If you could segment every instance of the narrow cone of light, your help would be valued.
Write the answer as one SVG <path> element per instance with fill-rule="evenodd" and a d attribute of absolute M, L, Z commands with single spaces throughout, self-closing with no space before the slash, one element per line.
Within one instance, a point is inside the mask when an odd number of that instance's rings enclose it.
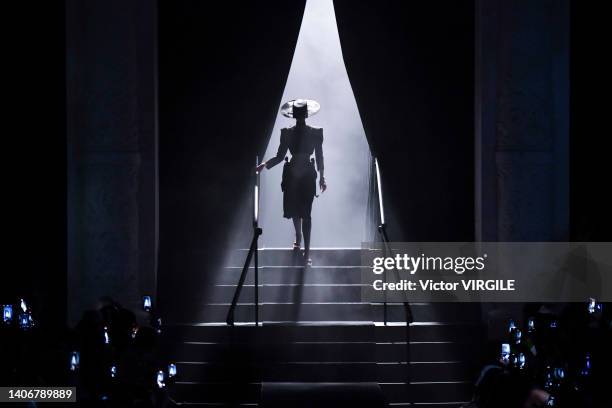
<path fill-rule="evenodd" d="M 268 159 L 274 156 L 278 147 L 281 128 L 294 126 L 295 120 L 281 116 L 280 109 L 285 102 L 297 99 L 310 99 L 320 103 L 320 109 L 315 116 L 306 119 L 309 126 L 322 127 L 324 136 L 323 148 L 325 161 L 325 176 L 329 189 L 314 200 L 312 211 L 312 247 L 359 247 L 364 238 L 367 208 L 368 176 L 370 153 L 362 123 L 343 59 L 332 0 L 308 0 L 306 6 L 295 51 L 276 122 L 264 158 Z M 282 164 L 281 164 L 274 168 L 261 174 L 261 180 L 259 220 L 264 232 L 260 242 L 263 247 L 289 247 L 294 240 L 293 223 L 283 218 L 281 183 Z"/>

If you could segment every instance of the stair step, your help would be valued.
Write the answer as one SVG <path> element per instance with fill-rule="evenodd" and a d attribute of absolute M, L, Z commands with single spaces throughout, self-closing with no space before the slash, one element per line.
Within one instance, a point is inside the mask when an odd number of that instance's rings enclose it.
<path fill-rule="evenodd" d="M 414 382 L 432 382 L 463 381 L 473 377 L 474 368 L 472 364 L 463 361 L 413 362 L 409 365 L 405 362 L 381 362 L 377 364 L 378 382 L 395 382 L 406 381 L 408 377 Z"/>
<path fill-rule="evenodd" d="M 247 362 L 251 361 L 272 362 L 310 361 L 321 362 L 335 362 L 352 361 L 363 362 L 368 361 L 375 362 L 375 344 L 366 342 L 360 343 L 355 342 L 329 343 L 316 342 L 312 343 L 263 344 L 251 343 L 230 344 L 224 343 L 182 343 L 170 355 L 177 361 L 206 361 L 210 362 L 229 361 L 238 361 Z"/>
<path fill-rule="evenodd" d="M 349 284 L 343 283 L 313 284 L 283 284 L 260 284 L 259 291 L 259 298 L 260 302 L 315 302 L 348 301 L 357 302 L 361 301 L 361 295 L 362 285 L 358 283 Z M 212 290 L 203 290 L 207 293 L 211 294 L 205 298 L 211 303 L 220 302 L 229 302 L 233 297 L 237 285 L 218 285 Z M 254 285 L 243 286 L 241 293 L 240 301 L 252 303 L 254 300 Z"/>
<path fill-rule="evenodd" d="M 328 284 L 332 283 L 341 284 L 362 284 L 362 273 L 365 268 L 357 265 L 355 266 L 315 266 L 307 268 L 287 266 L 260 266 L 258 270 L 259 284 Z M 225 267 L 215 283 L 236 285 L 242 272 L 242 267 Z M 254 284 L 254 268 L 250 267 L 244 282 L 250 285 Z"/>
<path fill-rule="evenodd" d="M 199 403 L 216 404 L 230 403 L 257 404 L 260 398 L 261 383 L 241 383 L 240 381 L 232 382 L 188 383 L 190 382 L 176 381 L 178 382 L 168 389 L 170 394 L 175 401 L 183 403 Z"/>
<path fill-rule="evenodd" d="M 177 381 L 169 391 L 174 400 L 191 405 L 199 403 L 215 404 L 230 403 L 257 404 L 260 397 L 261 383 L 254 383 L 242 384 L 238 382 L 214 382 L 210 383 Z M 473 386 L 465 382 L 412 382 L 409 386 L 405 383 L 399 382 L 395 383 L 379 383 L 386 398 L 390 403 L 425 402 L 429 404 L 442 403 L 460 403 L 471 399 Z"/>
<path fill-rule="evenodd" d="M 411 361 L 419 362 L 444 361 L 455 361 L 460 360 L 467 361 L 472 360 L 478 351 L 474 349 L 474 343 L 437 342 L 417 343 L 411 341 L 409 349 L 406 344 L 401 343 L 378 343 L 376 346 L 376 361 L 384 362 L 407 361 L 409 353 Z"/>
<path fill-rule="evenodd" d="M 186 405 L 190 408 L 234 408 L 238 407 L 245 408 L 256 408 L 259 406 L 259 402 L 243 403 L 224 403 L 220 402 L 216 403 L 209 403 L 205 402 L 201 403 L 195 403 L 191 402 Z"/>
<path fill-rule="evenodd" d="M 462 402 L 471 400 L 473 388 L 472 384 L 465 382 L 412 382 L 409 387 L 406 383 L 379 383 L 389 403 L 421 402 L 434 403 Z M 432 405 L 437 407 L 439 405 Z"/>
<path fill-rule="evenodd" d="M 406 381 L 410 375 L 411 381 L 420 382 L 432 382 L 463 381 L 473 379 L 475 367 L 469 363 L 458 361 L 448 361 L 444 362 L 414 362 L 410 364 L 410 373 L 406 362 L 389 362 L 381 363 L 359 362 L 327 362 L 323 364 L 319 362 L 253 363 L 240 365 L 240 379 L 247 382 L 256 382 L 263 378 L 266 381 L 307 381 L 311 382 L 362 381 L 398 382 Z M 228 362 L 200 362 L 176 361 L 180 381 L 199 382 L 230 381 L 236 378 L 236 372 Z"/>
<path fill-rule="evenodd" d="M 361 265 L 361 248 L 311 248 L 310 256 L 315 266 L 321 265 L 330 266 L 357 266 Z M 294 251 L 288 248 L 260 248 L 258 255 L 259 265 L 266 266 L 284 266 L 299 265 L 301 258 L 301 251 Z M 228 258 L 227 262 L 227 266 L 242 267 L 248 253 L 248 249 L 240 249 L 232 252 Z"/>
<path fill-rule="evenodd" d="M 472 303 L 410 303 L 410 308 L 415 322 L 448 322 L 471 323 L 480 322 L 480 305 Z M 403 304 L 393 303 L 387 303 L 387 322 L 406 322 L 406 309 Z M 371 305 L 373 309 L 372 314 L 374 321 L 384 321 L 384 305 L 380 303 L 375 303 Z"/>
<path fill-rule="evenodd" d="M 262 341 L 273 344 L 295 341 L 371 341 L 376 329 L 373 324 L 362 325 L 340 326 L 316 325 L 301 326 L 297 325 L 269 325 L 261 327 L 250 327 L 238 326 L 232 327 L 224 325 L 220 326 L 176 325 L 165 327 L 163 337 L 166 341 L 173 342 L 179 341 L 242 342 Z"/>
<path fill-rule="evenodd" d="M 459 408 L 467 402 L 449 402 L 447 403 L 396 403 L 388 404 L 392 408 Z M 255 408 L 259 406 L 259 404 L 255 402 L 251 403 L 240 403 L 236 404 L 226 403 L 195 403 L 191 402 L 193 403 L 189 403 L 189 407 L 198 408 L 234 408 L 238 407 L 249 408 Z"/>
<path fill-rule="evenodd" d="M 286 283 L 264 284 L 260 283 L 259 288 L 259 303 L 274 302 L 289 302 L 300 303 L 323 302 L 362 302 L 361 290 L 367 285 L 359 283 L 340 283 L 306 284 Z M 202 294 L 197 298 L 201 301 L 205 300 L 208 303 L 228 303 L 232 300 L 236 289 L 236 285 L 220 284 L 213 287 L 205 287 Z M 479 315 L 480 305 L 476 303 L 454 303 L 434 302 L 426 304 L 439 305 L 448 305 L 447 310 L 456 310 L 462 313 L 473 313 Z M 242 287 L 239 303 L 253 303 L 255 288 L 250 284 Z M 388 304 L 399 303 L 393 302 Z"/>
<path fill-rule="evenodd" d="M 338 300 L 333 302 L 272 302 L 260 304 L 259 317 L 261 321 L 272 322 L 328 321 L 384 321 L 384 309 L 383 304 L 374 304 L 359 302 L 347 302 Z M 476 322 L 480 320 L 479 306 L 476 304 L 424 303 L 411 304 L 414 321 L 421 322 L 459 322 L 463 323 Z M 197 313 L 192 314 L 198 322 L 225 322 L 230 305 L 229 301 L 225 303 L 204 303 L 197 307 Z M 255 308 L 253 303 L 238 303 L 235 312 L 235 322 L 252 322 L 255 318 Z M 406 322 L 405 308 L 403 304 L 389 304 L 387 306 L 387 321 L 392 322 Z M 165 315 L 167 321 L 176 321 L 182 316 Z"/>
<path fill-rule="evenodd" d="M 341 362 L 328 362 L 324 363 L 316 362 L 298 362 L 276 363 L 272 362 L 246 365 L 242 364 L 234 370 L 226 363 L 197 363 L 177 362 L 177 366 L 181 380 L 196 382 L 229 381 L 236 378 L 236 369 L 241 372 L 240 376 L 243 381 L 256 382 L 260 380 L 267 381 L 324 382 L 346 382 L 377 381 L 377 374 L 376 363 L 370 362 L 353 363 Z"/>
<path fill-rule="evenodd" d="M 164 327 L 162 340 L 170 344 L 176 344 L 184 341 L 233 342 L 252 342 L 261 337 L 270 343 L 276 342 L 281 343 L 295 341 L 372 341 L 374 338 L 376 342 L 405 341 L 407 336 L 413 341 L 440 341 L 473 342 L 484 336 L 484 326 L 475 324 L 463 324 L 456 322 L 414 323 L 408 328 L 404 326 L 376 326 L 372 324 L 352 325 L 327 325 L 320 323 L 309 325 L 279 325 L 271 324 L 258 327 L 248 326 L 237 326 L 231 327 L 224 324 L 218 325 L 193 324 L 183 325 L 172 325 Z"/>
<path fill-rule="evenodd" d="M 425 324 L 414 323 L 408 328 L 405 326 L 376 326 L 375 333 L 377 342 L 384 342 L 410 339 L 410 341 L 451 341 L 469 343 L 478 343 L 478 339 L 484 338 L 486 328 L 479 323 L 469 323 L 447 322 L 449 323 Z"/>
<path fill-rule="evenodd" d="M 323 320 L 332 321 L 372 321 L 372 309 L 369 303 L 328 303 L 306 304 L 288 304 L 284 303 L 274 304 L 260 304 L 259 315 L 261 321 L 278 322 L 317 321 Z M 215 304 L 203 305 L 191 315 L 199 322 L 225 322 L 229 308 L 229 303 Z M 239 303 L 235 310 L 235 322 L 254 322 L 255 310 L 254 305 Z M 180 316 L 171 316 L 165 316 L 167 321 L 176 321 Z"/>
<path fill-rule="evenodd" d="M 204 361 L 208 362 L 231 361 L 292 362 L 296 361 L 303 362 L 365 362 L 369 361 L 386 362 L 406 362 L 410 353 L 410 360 L 414 362 L 467 361 L 474 359 L 478 352 L 471 343 L 437 342 L 411 342 L 409 350 L 406 345 L 399 342 L 389 343 L 353 342 L 336 342 L 300 342 L 280 344 L 265 344 L 247 343 L 231 344 L 225 343 L 191 342 L 181 343 L 168 353 L 169 358 L 178 361 Z"/>

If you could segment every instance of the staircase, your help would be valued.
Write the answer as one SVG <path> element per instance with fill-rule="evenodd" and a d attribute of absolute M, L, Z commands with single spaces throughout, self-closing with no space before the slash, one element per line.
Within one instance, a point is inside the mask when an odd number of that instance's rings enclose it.
<path fill-rule="evenodd" d="M 312 250 L 313 267 L 306 269 L 295 265 L 295 253 L 288 249 L 261 249 L 259 253 L 260 293 L 260 327 L 254 327 L 253 274 L 250 270 L 235 315 L 236 327 L 227 327 L 224 322 L 246 253 L 240 249 L 231 259 L 206 302 L 200 309 L 196 321 L 177 323 L 166 328 L 163 335 L 164 348 L 169 352 L 168 358 L 176 362 L 179 375 L 171 393 L 174 401 L 191 406 L 213 407 L 238 406 L 258 406 L 262 382 L 378 382 L 391 406 L 404 407 L 457 407 L 471 398 L 472 386 L 479 360 L 479 342 L 483 337 L 478 304 L 411 303 L 415 322 L 406 328 L 404 304 L 388 304 L 388 326 L 383 326 L 383 305 L 361 302 L 361 266 L 360 249 L 325 248 Z"/>

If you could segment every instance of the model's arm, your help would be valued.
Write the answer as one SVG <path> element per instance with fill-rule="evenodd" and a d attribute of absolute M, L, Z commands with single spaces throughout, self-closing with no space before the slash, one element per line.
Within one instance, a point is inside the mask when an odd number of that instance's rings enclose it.
<path fill-rule="evenodd" d="M 265 168 L 269 169 L 273 167 L 282 161 L 283 161 L 288 149 L 288 145 L 287 136 L 283 128 L 281 131 L 280 143 L 276 155 L 272 158 L 268 160 L 263 162 L 257 167 L 257 171 L 260 172 Z"/>
<path fill-rule="evenodd" d="M 315 147 L 315 156 L 317 168 L 320 177 L 319 180 L 319 185 L 322 192 L 324 192 L 327 187 L 324 175 L 324 159 L 322 146 L 323 140 L 323 131 L 324 130 L 320 129 L 319 139 Z"/>

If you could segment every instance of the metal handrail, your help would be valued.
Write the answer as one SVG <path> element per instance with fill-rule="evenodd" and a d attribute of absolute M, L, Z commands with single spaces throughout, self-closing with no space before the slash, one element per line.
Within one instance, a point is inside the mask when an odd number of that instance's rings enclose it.
<path fill-rule="evenodd" d="M 255 175 L 253 201 L 253 235 L 249 250 L 241 274 L 227 315 L 226 322 L 229 326 L 234 326 L 234 316 L 235 310 L 252 259 L 254 258 L 254 286 L 255 320 L 255 326 L 259 326 L 259 290 L 258 267 L 258 240 L 263 231 L 258 225 L 259 221 L 260 182 L 260 174 L 256 170 Z M 256 168 L 259 164 L 259 159 L 256 155 Z"/>
<path fill-rule="evenodd" d="M 382 185 L 381 174 L 378 159 L 374 158 L 375 169 L 379 208 L 379 219 L 380 223 L 378 227 L 379 234 L 384 247 L 385 256 L 390 255 L 392 251 L 389 245 L 389 241 L 386 229 L 385 217 L 383 201 Z M 413 322 L 413 317 L 409 302 L 404 302 L 406 314 L 406 318 L 408 325 Z M 388 321 L 388 316 L 387 303 L 386 300 L 383 304 L 383 322 L 386 327 Z M 384 279 L 386 284 L 386 273 Z"/>
<path fill-rule="evenodd" d="M 380 168 L 378 163 L 378 159 L 374 158 L 377 191 L 379 207 L 379 220 L 380 222 L 377 228 L 381 237 L 381 239 L 384 248 L 385 256 L 390 252 L 388 246 L 388 237 L 386 232 L 384 212 L 382 189 L 382 184 L 380 172 Z M 386 327 L 388 319 L 387 303 L 386 300 L 383 304 L 383 322 Z M 384 274 L 384 279 L 386 284 L 386 274 Z"/>
<path fill-rule="evenodd" d="M 379 205 L 380 222 L 380 226 L 384 226 L 385 224 L 385 219 L 383 201 L 382 189 L 382 185 L 380 173 L 380 170 L 377 158 L 374 158 L 375 167 L 376 173 L 377 186 Z"/>
<path fill-rule="evenodd" d="M 374 158 L 378 195 L 379 207 L 380 223 L 378 227 L 379 234 L 384 247 L 384 257 L 392 255 L 392 251 L 389 245 L 389 241 L 386 228 L 383 200 L 381 174 L 377 158 Z M 410 390 L 412 386 L 412 370 L 410 362 L 411 360 L 411 330 L 410 325 L 414 320 L 410 304 L 407 300 L 406 302 L 403 302 L 406 318 L 405 336 L 406 338 L 406 347 L 405 351 L 407 364 L 405 370 L 406 377 L 405 379 L 408 389 L 408 395 L 411 396 Z M 387 304 L 386 300 L 383 304 L 383 318 L 384 324 L 386 327 L 388 323 L 387 308 Z M 384 276 L 385 284 L 387 280 L 387 276 L 385 272 Z"/>
<path fill-rule="evenodd" d="M 254 209 L 253 216 L 253 223 L 254 227 L 258 227 L 259 215 L 259 204 L 260 194 L 259 196 L 260 188 L 260 172 L 256 170 L 255 173 L 254 197 L 253 204 L 254 202 L 253 211 Z M 259 164 L 258 156 L 256 156 L 256 169 Z"/>

